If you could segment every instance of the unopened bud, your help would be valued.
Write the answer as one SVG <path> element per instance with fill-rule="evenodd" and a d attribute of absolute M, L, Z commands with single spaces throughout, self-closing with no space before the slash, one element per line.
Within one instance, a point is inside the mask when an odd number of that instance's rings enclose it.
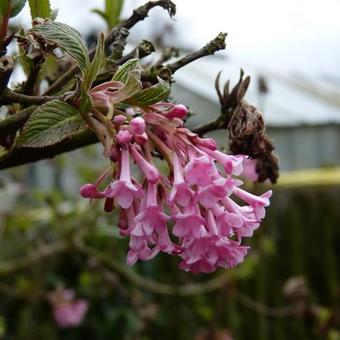
<path fill-rule="evenodd" d="M 133 118 L 130 123 L 131 132 L 135 135 L 142 135 L 145 131 L 145 123 L 144 119 L 140 117 L 135 117 L 137 118 Z"/>
<path fill-rule="evenodd" d="M 167 118 L 172 119 L 177 118 L 182 119 L 186 116 L 189 111 L 187 107 L 181 104 L 177 104 L 179 105 L 175 105 L 172 110 L 168 111 L 165 115 Z"/>
<path fill-rule="evenodd" d="M 116 139 L 117 139 L 118 144 L 123 145 L 124 145 L 130 142 L 132 138 L 132 137 L 131 133 L 127 130 L 120 130 L 117 135 Z"/>

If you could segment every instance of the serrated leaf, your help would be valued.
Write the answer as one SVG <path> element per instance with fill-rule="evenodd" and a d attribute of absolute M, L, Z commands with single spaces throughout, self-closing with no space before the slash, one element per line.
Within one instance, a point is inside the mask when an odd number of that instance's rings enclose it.
<path fill-rule="evenodd" d="M 83 84 L 83 88 L 85 91 L 90 89 L 94 80 L 95 80 L 103 65 L 104 64 L 105 56 L 104 36 L 102 33 L 98 38 L 98 40 L 95 55 L 91 63 L 87 68 Z"/>
<path fill-rule="evenodd" d="M 36 25 L 30 30 L 40 34 L 48 40 L 53 42 L 56 44 L 77 61 L 81 71 L 85 74 L 87 66 L 89 63 L 88 50 L 85 42 L 78 31 L 72 27 L 66 24 L 57 22 L 49 21 L 41 25 Z"/>
<path fill-rule="evenodd" d="M 67 103 L 56 99 L 46 103 L 37 108 L 32 114 L 24 126 L 23 130 L 19 136 L 16 143 L 17 147 L 29 147 L 36 148 L 54 145 L 77 132 L 86 126 L 81 117 L 79 111 L 75 108 Z"/>
<path fill-rule="evenodd" d="M 130 59 L 121 66 L 118 69 L 114 75 L 112 79 L 114 81 L 120 81 L 124 83 L 126 83 L 130 76 L 130 73 L 135 70 L 139 69 L 139 64 L 140 60 L 138 59 Z"/>
<path fill-rule="evenodd" d="M 19 14 L 24 7 L 26 3 L 27 0 L 12 0 L 11 8 L 11 12 L 10 16 L 11 18 L 14 17 Z"/>
<path fill-rule="evenodd" d="M 144 90 L 133 96 L 133 100 L 137 102 L 138 104 L 143 105 L 150 105 L 166 99 L 170 94 L 171 90 L 171 87 L 169 83 L 160 78 L 158 78 L 158 83 Z"/>

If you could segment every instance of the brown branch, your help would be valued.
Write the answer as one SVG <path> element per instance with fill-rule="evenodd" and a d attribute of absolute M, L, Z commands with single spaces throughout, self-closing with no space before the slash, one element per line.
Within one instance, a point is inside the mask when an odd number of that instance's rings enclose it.
<path fill-rule="evenodd" d="M 196 133 L 200 136 L 202 136 L 209 132 L 219 129 L 225 129 L 227 128 L 227 124 L 224 116 L 220 115 L 216 120 L 211 121 L 207 123 L 204 123 L 191 129 L 193 131 L 192 132 Z"/>
<path fill-rule="evenodd" d="M 139 45 L 127 54 L 119 59 L 116 63 L 118 66 L 123 64 L 129 60 L 136 57 L 136 56 L 140 59 L 141 59 L 149 55 L 155 51 L 155 49 L 154 45 L 150 42 L 146 40 L 143 40 Z"/>
<path fill-rule="evenodd" d="M 0 158 L 0 170 L 38 161 L 44 159 L 52 158 L 60 154 L 84 147 L 91 144 L 98 142 L 98 141 L 94 134 L 89 131 L 83 131 L 59 143 L 52 146 L 41 148 L 15 148 L 10 151 L 1 157 Z"/>
<path fill-rule="evenodd" d="M 14 132 L 18 130 L 18 128 L 22 126 L 27 120 L 36 107 L 37 106 L 30 106 L 30 107 L 17 112 L 16 113 L 1 121 L 0 122 L 0 135 L 3 134 L 9 134 Z"/>
<path fill-rule="evenodd" d="M 98 142 L 98 140 L 94 134 L 87 130 L 74 135 L 63 141 L 55 145 L 37 149 L 38 148 L 15 148 L 4 155 L 0 159 L 0 170 L 9 168 L 45 159 L 52 158 L 60 154 L 75 150 Z M 225 127 L 222 119 L 220 116 L 217 120 L 203 124 L 191 130 L 201 136 L 208 132 Z M 6 126 L 12 126 L 5 121 L 7 120 L 0 122 L 0 134 Z M 23 121 L 30 113 L 23 111 L 21 111 L 22 119 Z M 14 116 L 8 119 L 15 120 Z M 12 125 L 15 126 L 15 121 L 13 121 Z"/>
<path fill-rule="evenodd" d="M 170 16 L 174 15 L 176 11 L 176 5 L 169 0 L 159 0 L 157 1 L 150 1 L 144 5 L 134 10 L 132 15 L 127 19 L 123 21 L 112 29 L 105 39 L 104 43 L 106 49 L 116 41 L 119 31 L 123 28 L 129 29 L 139 22 L 143 20 L 147 17 L 150 10 L 155 7 L 162 7 L 169 12 Z M 78 66 L 74 66 L 51 85 L 48 89 L 43 95 L 48 95 L 54 93 L 62 88 L 68 81 L 72 79 L 75 74 L 79 72 Z M 90 52 L 90 59 L 92 59 L 95 53 L 95 49 Z"/>
<path fill-rule="evenodd" d="M 164 66 L 160 65 L 159 61 L 152 67 L 147 72 L 143 72 L 142 77 L 143 80 L 152 82 L 153 83 L 157 82 L 157 77 L 160 77 L 165 80 L 170 81 L 174 73 L 181 68 L 194 61 L 205 56 L 212 55 L 218 51 L 226 48 L 225 40 L 228 33 L 220 33 L 220 34 L 203 47 L 202 48 L 187 55 L 172 63 L 168 64 Z"/>
<path fill-rule="evenodd" d="M 191 296 L 206 293 L 224 287 L 231 279 L 229 272 L 226 272 L 205 282 L 187 284 L 179 286 L 157 282 L 142 276 L 125 265 L 107 256 L 106 254 L 84 244 L 81 241 L 75 244 L 76 249 L 85 255 L 93 257 L 100 263 L 114 272 L 119 274 L 135 285 L 140 288 L 156 294 L 183 296 Z"/>
<path fill-rule="evenodd" d="M 5 55 L 0 58 L 0 100 L 2 96 L 6 89 L 12 73 L 14 65 L 14 59 L 10 57 Z"/>
<path fill-rule="evenodd" d="M 41 246 L 38 249 L 22 258 L 10 262 L 6 262 L 0 263 L 0 275 L 7 275 L 18 270 L 24 269 L 33 265 L 40 261 L 52 256 L 62 253 L 71 248 L 71 244 L 69 242 L 61 241 L 54 244 Z"/>
<path fill-rule="evenodd" d="M 225 38 L 226 40 L 227 33 L 220 33 L 220 34 L 199 50 L 189 54 L 178 60 L 173 63 L 167 65 L 164 67 L 168 69 L 173 73 L 174 73 L 179 69 L 188 64 L 198 59 L 209 55 L 213 55 L 217 51 L 225 49 L 226 47 Z"/>
<path fill-rule="evenodd" d="M 41 105 L 45 103 L 54 99 L 59 99 L 62 97 L 56 96 L 31 96 L 23 94 L 17 93 L 7 88 L 4 93 L 0 104 L 8 104 L 17 103 L 25 105 Z"/>

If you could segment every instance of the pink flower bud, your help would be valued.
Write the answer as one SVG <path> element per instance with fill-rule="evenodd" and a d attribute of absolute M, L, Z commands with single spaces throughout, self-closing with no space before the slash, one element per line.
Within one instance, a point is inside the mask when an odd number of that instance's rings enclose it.
<path fill-rule="evenodd" d="M 90 198 L 94 199 L 103 198 L 104 196 L 104 194 L 98 190 L 96 186 L 93 184 L 88 183 L 88 184 L 83 185 L 80 189 L 80 195 L 85 198 Z"/>
<path fill-rule="evenodd" d="M 135 135 L 140 135 L 144 133 L 145 131 L 145 123 L 144 119 L 140 117 L 136 117 L 131 120 L 130 125 L 131 132 Z"/>
<path fill-rule="evenodd" d="M 177 104 L 179 105 L 175 105 L 172 110 L 168 111 L 165 115 L 167 118 L 172 119 L 177 118 L 182 119 L 186 116 L 189 111 L 187 107 L 181 104 Z"/>
<path fill-rule="evenodd" d="M 118 125 L 122 125 L 126 120 L 126 117 L 123 115 L 120 114 L 115 116 L 114 115 L 113 122 Z"/>
<path fill-rule="evenodd" d="M 132 137 L 131 133 L 127 130 L 120 130 L 118 133 L 116 138 L 118 143 L 121 145 L 124 145 L 130 142 L 132 138 Z"/>

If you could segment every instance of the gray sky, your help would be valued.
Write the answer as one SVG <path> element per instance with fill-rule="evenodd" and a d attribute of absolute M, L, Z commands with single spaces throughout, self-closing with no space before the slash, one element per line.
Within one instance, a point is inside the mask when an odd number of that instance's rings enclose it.
<path fill-rule="evenodd" d="M 228 0 L 175 0 L 178 9 L 176 19 L 173 23 L 182 34 L 184 42 L 189 44 L 193 47 L 200 47 L 221 31 L 228 32 L 228 47 L 225 53 L 236 59 L 242 64 L 268 69 L 286 74 L 298 72 L 314 76 L 327 75 L 332 74 L 340 78 L 340 22 L 339 18 L 340 8 L 340 0 L 287 0 L 283 1 L 275 0 L 240 0 L 236 1 Z M 91 8 L 100 8 L 104 5 L 102 0 L 51 0 L 52 8 L 59 8 L 59 14 L 57 20 L 71 24 L 83 32 L 92 28 L 103 29 L 104 25 L 99 16 L 90 12 Z M 124 15 L 126 16 L 134 6 L 146 2 L 139 0 L 126 0 Z M 150 15 L 159 16 L 163 15 L 162 11 L 153 10 Z M 17 20 L 23 20 L 24 15 L 20 15 Z M 26 19 L 28 13 L 26 7 Z"/>

